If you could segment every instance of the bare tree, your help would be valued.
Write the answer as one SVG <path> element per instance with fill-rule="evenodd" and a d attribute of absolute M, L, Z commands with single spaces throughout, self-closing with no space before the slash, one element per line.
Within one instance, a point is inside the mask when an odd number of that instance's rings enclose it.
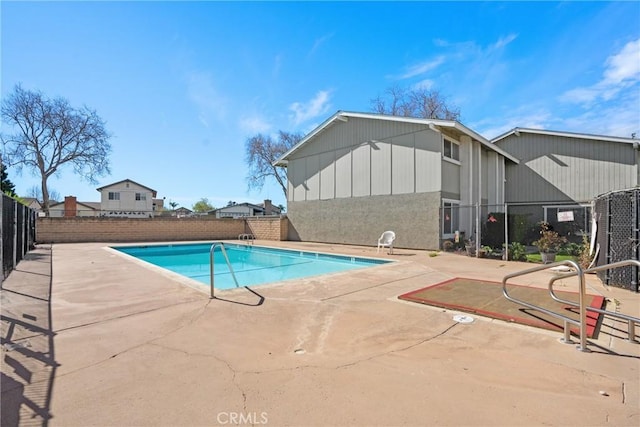
<path fill-rule="evenodd" d="M 379 96 L 371 100 L 372 111 L 380 114 L 384 114 L 407 117 L 414 117 L 434 119 L 456 120 L 460 120 L 460 111 L 458 107 L 448 104 L 447 100 L 438 90 L 421 88 L 417 89 L 408 90 L 398 86 L 393 86 L 386 89 L 383 96 Z"/>
<path fill-rule="evenodd" d="M 245 144 L 246 152 L 246 161 L 249 167 L 249 174 L 247 178 L 249 189 L 261 189 L 264 183 L 267 178 L 274 178 L 281 188 L 286 198 L 287 190 L 287 178 L 285 168 L 274 166 L 272 163 L 285 153 L 295 145 L 302 139 L 302 134 L 279 131 L 277 140 L 272 139 L 272 137 L 259 134 L 248 139 Z"/>
<path fill-rule="evenodd" d="M 27 196 L 34 198 L 40 202 L 43 200 L 41 187 L 37 185 L 33 185 L 35 186 L 30 187 L 27 192 Z M 50 202 L 53 201 L 62 201 L 61 197 L 59 192 L 53 189 L 48 189 L 49 193 L 49 198 Z"/>
<path fill-rule="evenodd" d="M 71 165 L 76 173 L 91 183 L 97 183 L 96 177 L 110 173 L 108 156 L 112 148 L 108 142 L 110 135 L 106 130 L 104 122 L 95 111 L 85 107 L 78 109 L 71 107 L 67 100 L 63 98 L 48 99 L 42 92 L 25 90 L 18 84 L 2 103 L 1 112 L 3 121 L 14 128 L 15 133 L 1 136 L 4 151 L 3 158 L 11 166 L 15 166 L 20 170 L 25 166 L 34 173 L 38 173 L 41 179 L 41 189 L 44 213 L 48 215 L 50 195 L 48 188 L 48 179 L 66 165 Z"/>

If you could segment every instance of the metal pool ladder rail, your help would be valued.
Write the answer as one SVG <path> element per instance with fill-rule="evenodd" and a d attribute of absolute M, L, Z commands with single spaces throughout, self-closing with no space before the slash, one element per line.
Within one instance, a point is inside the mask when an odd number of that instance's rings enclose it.
<path fill-rule="evenodd" d="M 255 238 L 256 237 L 252 234 L 248 233 L 242 233 L 244 234 L 239 234 L 238 239 L 239 240 L 247 241 L 250 245 L 253 245 Z"/>
<path fill-rule="evenodd" d="M 609 316 L 618 319 L 627 321 L 628 325 L 628 341 L 634 343 L 638 342 L 635 338 L 635 324 L 640 324 L 640 318 L 635 317 L 607 310 L 591 307 L 587 307 L 586 310 Z M 634 260 L 626 260 L 590 268 L 582 271 L 583 274 L 612 269 L 627 266 L 635 266 L 640 267 L 640 261 Z M 552 278 L 549 283 L 549 289 L 551 297 L 555 300 L 561 303 L 573 306 L 578 306 L 575 302 L 562 299 L 555 294 L 553 290 L 553 284 L 557 280 L 574 276 L 579 273 L 575 272 L 571 272 Z"/>
<path fill-rule="evenodd" d="M 220 246 L 221 250 L 232 276 L 237 288 L 239 285 L 235 275 L 234 271 L 230 262 L 223 242 L 214 242 L 210 249 L 210 297 L 214 299 L 214 252 L 216 245 Z"/>
<path fill-rule="evenodd" d="M 507 275 L 502 279 L 503 289 L 503 295 L 509 300 L 521 305 L 544 313 L 548 315 L 562 319 L 564 326 L 564 336 L 562 341 L 569 344 L 573 343 L 571 339 L 569 323 L 579 326 L 580 332 L 580 345 L 577 347 L 580 351 L 587 352 L 591 351 L 587 348 L 587 342 L 586 329 L 587 325 L 586 321 L 585 284 L 583 271 L 577 263 L 571 260 L 543 265 Z M 512 278 L 529 274 L 535 272 L 556 267 L 563 265 L 568 266 L 575 269 L 576 273 L 572 273 L 572 275 L 577 275 L 579 280 L 579 319 L 578 321 L 563 315 L 515 298 L 509 295 L 507 288 L 507 281 Z M 548 284 L 551 288 L 552 283 Z"/>

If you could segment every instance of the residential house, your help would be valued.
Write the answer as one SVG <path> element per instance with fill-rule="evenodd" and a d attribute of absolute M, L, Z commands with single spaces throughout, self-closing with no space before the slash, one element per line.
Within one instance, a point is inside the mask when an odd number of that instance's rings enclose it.
<path fill-rule="evenodd" d="M 44 212 L 42 210 L 42 205 L 38 199 L 37 198 L 27 197 L 23 197 L 25 198 L 21 198 L 24 204 L 28 206 L 29 208 L 35 210 L 38 216 L 44 216 Z M 50 201 L 50 205 L 57 202 L 54 201 Z"/>
<path fill-rule="evenodd" d="M 273 205 L 271 200 L 266 199 L 263 204 L 241 203 L 230 203 L 228 206 L 211 211 L 210 214 L 216 215 L 216 218 L 235 218 L 256 216 L 275 215 L 280 215 L 282 210 L 278 207 Z"/>
<path fill-rule="evenodd" d="M 153 217 L 158 209 L 158 200 L 154 200 L 157 194 L 155 190 L 138 183 L 129 179 L 125 179 L 96 189 L 101 193 L 101 208 L 103 216 L 142 218 Z"/>
<path fill-rule="evenodd" d="M 454 237 L 456 230 L 471 238 L 477 225 L 472 211 L 457 208 L 478 204 L 504 205 L 504 181 L 506 164 L 518 164 L 517 159 L 458 121 L 414 118 L 338 111 L 273 163 L 288 168 L 287 215 L 289 219 L 289 240 L 372 245 L 385 230 L 396 231 L 396 246 L 420 249 L 437 249 L 443 239 Z"/>
<path fill-rule="evenodd" d="M 505 201 L 511 205 L 509 211 L 527 214 L 529 222 L 546 221 L 556 227 L 566 225 L 559 223 L 566 222 L 572 225 L 566 232 L 589 232 L 591 202 L 598 195 L 612 191 L 640 186 L 640 141 L 628 138 L 524 128 L 515 128 L 491 140 L 495 145 L 520 160 L 520 163 L 508 163 L 506 169 L 506 182 Z"/>
<path fill-rule="evenodd" d="M 193 211 L 189 209 L 184 207 L 181 207 L 174 210 L 174 215 L 179 218 L 188 217 L 193 215 Z"/>
<path fill-rule="evenodd" d="M 78 202 L 75 196 L 66 196 L 64 202 L 56 203 L 52 204 L 49 209 L 49 217 L 92 217 L 99 216 L 101 212 L 101 207 L 99 202 Z"/>

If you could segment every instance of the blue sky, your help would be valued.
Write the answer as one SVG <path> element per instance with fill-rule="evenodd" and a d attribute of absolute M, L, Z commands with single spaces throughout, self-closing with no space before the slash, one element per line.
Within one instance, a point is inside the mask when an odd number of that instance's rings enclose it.
<path fill-rule="evenodd" d="M 371 112 L 371 100 L 392 86 L 436 88 L 461 110 L 461 122 L 490 139 L 516 126 L 630 137 L 634 131 L 640 136 L 640 2 L 152 2 L 0 2 L 1 23 L 1 93 L 3 97 L 19 82 L 24 88 L 40 90 L 50 96 L 62 96 L 78 107 L 85 105 L 97 111 L 112 134 L 111 176 L 99 178 L 98 186 L 82 181 L 68 169 L 50 180 L 49 187 L 63 196 L 74 195 L 81 201 L 100 201 L 96 188 L 128 178 L 155 189 L 160 197 L 189 208 L 204 196 L 217 208 L 230 202 L 261 202 L 265 197 L 286 206 L 285 197 L 275 183 L 265 185 L 262 191 L 247 191 L 246 139 L 259 133 L 275 134 L 278 130 L 308 132 L 338 110 Z M 26 170 L 20 175 L 11 168 L 8 175 L 21 196 L 40 181 Z"/>

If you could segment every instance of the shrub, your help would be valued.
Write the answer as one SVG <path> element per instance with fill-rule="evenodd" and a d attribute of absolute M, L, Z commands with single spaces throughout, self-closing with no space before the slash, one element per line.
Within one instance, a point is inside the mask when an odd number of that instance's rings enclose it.
<path fill-rule="evenodd" d="M 570 255 L 578 258 L 583 250 L 583 244 L 571 243 L 569 243 L 563 247 L 561 251 L 562 252 L 564 252 L 568 255 Z"/>
<path fill-rule="evenodd" d="M 548 223 L 544 222 L 540 222 L 540 237 L 532 244 L 539 248 L 538 249 L 540 253 L 557 253 L 560 248 L 567 242 L 566 238 L 561 236 L 550 227 Z"/>
<path fill-rule="evenodd" d="M 531 214 L 508 214 L 509 228 L 509 236 L 511 241 L 518 242 L 522 242 L 526 241 L 528 233 L 531 228 L 531 224 L 528 220 L 528 216 Z"/>
<path fill-rule="evenodd" d="M 580 251 L 577 255 L 577 261 L 581 268 L 587 269 L 591 263 L 593 255 L 590 252 L 590 242 L 588 237 L 585 233 L 582 237 L 582 243 Z"/>
<path fill-rule="evenodd" d="M 518 261 L 527 261 L 526 250 L 525 246 L 522 244 L 517 242 L 513 242 L 509 244 L 508 254 L 509 260 Z"/>
<path fill-rule="evenodd" d="M 442 247 L 445 252 L 453 252 L 455 248 L 455 246 L 454 242 L 450 240 L 447 240 L 442 243 Z"/>

